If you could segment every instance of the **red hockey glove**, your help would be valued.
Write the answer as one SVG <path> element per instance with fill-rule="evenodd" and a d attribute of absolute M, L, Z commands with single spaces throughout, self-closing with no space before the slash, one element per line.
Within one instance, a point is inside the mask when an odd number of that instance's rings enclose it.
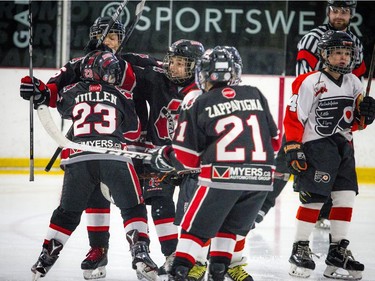
<path fill-rule="evenodd" d="M 291 141 L 293 142 L 286 142 L 284 146 L 284 150 L 288 167 L 291 173 L 295 175 L 302 173 L 307 170 L 307 165 L 306 158 L 304 152 L 303 153 L 302 143 Z"/>
<path fill-rule="evenodd" d="M 169 155 L 172 151 L 173 153 L 173 148 L 170 146 L 164 146 L 160 148 L 153 151 L 150 151 L 152 155 L 151 162 L 151 167 L 155 170 L 159 172 L 169 172 L 173 170 L 174 170 L 174 166 L 171 163 L 171 161 Z"/>
<path fill-rule="evenodd" d="M 34 77 L 34 85 L 30 76 L 26 76 L 21 79 L 20 91 L 20 95 L 23 99 L 28 100 L 33 96 L 34 109 L 37 109 L 39 105 L 43 104 L 47 105 L 49 104 L 50 96 L 50 91 L 48 87 L 40 80 Z"/>
<path fill-rule="evenodd" d="M 369 96 L 365 96 L 362 101 L 359 105 L 360 116 L 366 117 L 365 118 L 365 124 L 367 125 L 372 124 L 375 118 L 375 99 Z"/>

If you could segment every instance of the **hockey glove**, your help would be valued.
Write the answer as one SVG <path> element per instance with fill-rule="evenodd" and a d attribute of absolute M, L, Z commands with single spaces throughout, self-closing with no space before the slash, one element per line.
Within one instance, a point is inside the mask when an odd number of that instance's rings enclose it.
<path fill-rule="evenodd" d="M 359 105 L 359 109 L 360 113 L 361 116 L 365 117 L 365 124 L 367 125 L 372 124 L 375 118 L 375 99 L 369 96 L 365 96 L 362 101 Z"/>
<path fill-rule="evenodd" d="M 302 145 L 301 143 L 292 141 L 293 142 L 286 142 L 284 146 L 284 150 L 288 167 L 291 173 L 295 175 L 297 175 L 307 170 L 307 164 L 305 155 L 303 151 Z"/>
<path fill-rule="evenodd" d="M 91 39 L 84 48 L 85 55 L 91 52 L 96 50 L 103 51 L 107 51 L 113 53 L 113 52 L 114 51 L 102 42 L 97 48 L 98 39 Z"/>
<path fill-rule="evenodd" d="M 164 146 L 160 148 L 153 151 L 150 151 L 152 155 L 151 162 L 151 167 L 155 170 L 159 172 L 169 172 L 175 169 L 171 163 L 169 155 L 172 151 L 173 153 L 173 148 L 170 146 Z"/>
<path fill-rule="evenodd" d="M 40 80 L 34 77 L 34 84 L 30 76 L 26 76 L 21 79 L 20 92 L 20 96 L 24 99 L 29 101 L 31 97 L 33 97 L 34 109 L 37 109 L 40 105 L 44 104 L 48 106 L 49 105 L 50 95 L 50 91 L 48 87 Z"/>

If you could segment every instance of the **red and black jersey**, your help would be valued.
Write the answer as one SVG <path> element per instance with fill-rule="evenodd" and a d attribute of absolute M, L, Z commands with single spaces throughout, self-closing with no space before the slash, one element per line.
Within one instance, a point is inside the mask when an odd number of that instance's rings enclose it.
<path fill-rule="evenodd" d="M 136 88 L 134 90 L 134 100 L 136 104 L 138 114 L 143 116 L 147 113 L 146 105 L 146 101 L 149 107 L 148 120 L 142 120 L 142 130 L 146 129 L 146 134 L 145 141 L 151 145 L 162 146 L 162 145 L 171 144 L 175 128 L 181 107 L 181 103 L 186 94 L 193 89 L 198 88 L 194 82 L 184 88 L 180 88 L 171 82 L 165 75 L 163 69 L 156 67 L 150 67 L 140 68 L 134 67 L 138 83 Z M 143 108 L 142 115 L 140 112 L 140 108 Z"/>
<path fill-rule="evenodd" d="M 180 162 L 187 168 L 201 168 L 202 171 L 199 176 L 199 184 L 217 188 L 255 190 L 272 190 L 272 175 L 274 152 L 271 139 L 278 138 L 278 129 L 273 119 L 266 99 L 257 88 L 249 86 L 226 87 L 214 88 L 196 98 L 193 104 L 189 107 L 184 108 L 181 112 L 173 141 L 173 147 Z"/>
<path fill-rule="evenodd" d="M 134 103 L 132 99 L 132 93 L 115 86 L 106 84 L 96 84 L 85 82 L 80 82 L 64 87 L 59 94 L 63 97 L 57 103 L 57 109 L 63 118 L 73 120 L 73 127 L 72 142 L 81 143 L 87 145 L 122 149 L 127 141 L 136 141 L 140 136 L 140 123 L 135 111 Z M 87 153 L 72 153 L 70 157 L 73 158 Z M 99 157 L 106 157 L 113 159 L 113 155 L 102 155 Z"/>

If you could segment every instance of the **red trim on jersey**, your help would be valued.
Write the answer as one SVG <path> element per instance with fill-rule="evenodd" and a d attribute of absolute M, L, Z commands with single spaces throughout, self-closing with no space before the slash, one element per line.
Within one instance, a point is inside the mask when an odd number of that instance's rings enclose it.
<path fill-rule="evenodd" d="M 49 106 L 53 108 L 56 108 L 57 104 L 58 89 L 56 84 L 54 83 L 53 83 L 45 85 L 49 88 L 50 92 L 50 97 Z"/>
<path fill-rule="evenodd" d="M 366 72 L 366 66 L 363 60 L 362 62 L 359 67 L 358 67 L 354 69 L 353 69 L 352 73 L 358 77 L 361 78 Z"/>
<path fill-rule="evenodd" d="M 192 221 L 195 216 L 196 212 L 201 204 L 201 203 L 208 191 L 208 188 L 204 186 L 199 186 L 197 191 L 196 191 L 195 195 L 191 201 L 188 209 L 186 213 L 185 214 L 184 219 L 181 225 L 182 229 L 186 230 L 187 232 L 190 227 L 192 222 Z M 183 237 L 181 234 L 181 238 Z"/>
<path fill-rule="evenodd" d="M 51 223 L 49 226 L 49 228 L 53 229 L 54 230 L 70 236 L 71 235 L 73 231 L 71 231 L 67 229 Z"/>
<path fill-rule="evenodd" d="M 307 62 L 312 69 L 315 69 L 318 62 L 319 62 L 319 58 L 310 52 L 311 51 L 305 50 L 300 50 L 297 54 L 297 61 L 303 60 L 307 61 Z"/>
<path fill-rule="evenodd" d="M 110 213 L 110 208 L 87 208 L 85 211 L 85 212 L 90 214 L 92 213 L 96 214 L 94 213 L 99 213 L 101 214 L 106 213 Z"/>
<path fill-rule="evenodd" d="M 127 163 L 129 171 L 130 171 L 131 177 L 133 182 L 136 189 L 136 193 L 137 193 L 139 199 L 139 203 L 143 203 L 144 201 L 144 199 L 142 195 L 142 190 L 138 176 L 135 170 L 134 166 L 128 163 Z"/>
<path fill-rule="evenodd" d="M 121 88 L 130 91 L 132 91 L 136 84 L 136 79 L 135 74 L 132 67 L 129 63 L 126 62 L 124 74 L 125 76 L 123 79 L 123 83 L 121 84 Z"/>
<path fill-rule="evenodd" d="M 332 207 L 329 217 L 329 220 L 336 220 L 350 222 L 352 217 L 352 213 L 353 209 L 348 207 Z"/>
<path fill-rule="evenodd" d="M 296 109 L 297 108 L 293 108 L 293 110 L 290 110 L 291 106 L 288 104 L 286 108 L 286 110 L 284 120 L 285 135 L 286 139 L 287 142 L 292 141 L 302 142 L 303 132 L 304 134 L 304 128 L 303 124 L 299 121 L 298 116 Z M 304 80 L 310 75 L 315 73 L 318 71 L 314 71 L 304 74 L 300 75 L 293 81 L 292 86 L 292 91 L 293 95 L 298 95 L 299 93 L 299 89 Z"/>
<path fill-rule="evenodd" d="M 176 154 L 176 158 L 186 167 L 191 168 L 198 168 L 200 165 L 200 157 L 196 155 L 180 149 L 176 146 L 173 146 L 174 150 Z"/>
<path fill-rule="evenodd" d="M 316 223 L 318 219 L 320 211 L 320 210 L 313 209 L 307 208 L 300 206 L 298 210 L 297 209 L 297 213 L 296 217 L 298 220 L 310 223 Z"/>
<path fill-rule="evenodd" d="M 133 131 L 129 131 L 123 134 L 124 138 L 130 141 L 135 141 L 139 139 L 141 135 L 141 128 L 140 123 L 138 118 L 137 117 L 138 121 L 138 125 L 137 130 Z"/>

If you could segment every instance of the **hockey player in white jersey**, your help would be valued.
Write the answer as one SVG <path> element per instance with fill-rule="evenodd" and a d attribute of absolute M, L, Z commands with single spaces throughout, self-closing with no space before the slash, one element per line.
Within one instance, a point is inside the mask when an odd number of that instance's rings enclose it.
<path fill-rule="evenodd" d="M 289 261 L 291 265 L 289 275 L 308 278 L 315 267 L 315 263 L 312 258 L 313 254 L 309 246 L 309 237 L 312 232 L 324 202 L 331 196 L 333 204 L 330 214 L 331 225 L 330 234 L 330 245 L 325 263 L 327 267 L 323 275 L 328 278 L 351 280 L 361 280 L 364 265 L 354 259 L 347 247 L 349 243 L 348 235 L 355 197 L 358 193 L 358 186 L 355 168 L 354 150 L 352 142 L 352 132 L 361 127 L 360 119 L 364 120 L 363 128 L 372 123 L 375 117 L 375 101 L 371 96 L 362 97 L 363 86 L 358 77 L 351 73 L 356 61 L 355 41 L 346 32 L 330 30 L 323 34 L 318 44 L 320 60 L 324 65 L 323 69 L 298 76 L 292 85 L 292 95 L 286 110 L 284 122 L 286 141 L 284 149 L 289 170 L 295 175 L 294 190 L 299 193 L 301 203 L 296 216 L 296 232 L 292 252 Z"/>

